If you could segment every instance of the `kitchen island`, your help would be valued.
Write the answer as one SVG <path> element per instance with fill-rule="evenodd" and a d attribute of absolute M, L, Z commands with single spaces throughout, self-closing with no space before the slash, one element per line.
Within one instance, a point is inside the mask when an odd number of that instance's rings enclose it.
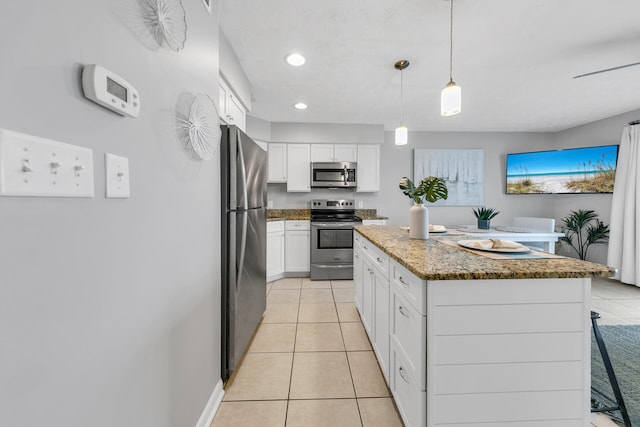
<path fill-rule="evenodd" d="M 454 236 L 435 237 L 426 241 L 409 239 L 407 231 L 395 226 L 361 226 L 354 229 L 354 273 L 356 305 L 381 367 L 406 426 L 482 426 L 507 425 L 511 427 L 582 427 L 590 425 L 590 289 L 592 277 L 610 277 L 614 271 L 602 265 L 566 258 L 515 259 L 495 260 L 464 249 L 451 242 Z"/>

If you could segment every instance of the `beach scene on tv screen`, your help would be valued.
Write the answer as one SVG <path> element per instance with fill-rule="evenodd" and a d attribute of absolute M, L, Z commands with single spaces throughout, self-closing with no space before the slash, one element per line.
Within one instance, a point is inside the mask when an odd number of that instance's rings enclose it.
<path fill-rule="evenodd" d="M 561 193 L 612 193 L 614 185 L 618 145 L 605 146 L 590 147 L 562 150 L 507 154 L 507 194 L 538 194 Z"/>

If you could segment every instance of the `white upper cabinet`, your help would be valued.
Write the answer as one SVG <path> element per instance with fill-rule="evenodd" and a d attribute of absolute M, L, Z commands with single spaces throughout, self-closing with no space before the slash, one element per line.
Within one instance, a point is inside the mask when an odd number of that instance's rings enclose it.
<path fill-rule="evenodd" d="M 227 124 L 234 125 L 244 131 L 246 130 L 246 110 L 240 101 L 227 84 L 221 77 L 219 80 L 219 114 L 222 121 Z"/>
<path fill-rule="evenodd" d="M 357 162 L 357 144 L 311 144 L 311 162 L 334 162 L 336 161 Z"/>
<path fill-rule="evenodd" d="M 283 183 L 287 182 L 287 144 L 279 143 L 268 143 L 268 183 Z"/>
<path fill-rule="evenodd" d="M 375 192 L 379 191 L 380 169 L 380 146 L 376 144 L 362 144 L 357 146 L 357 192 Z"/>
<path fill-rule="evenodd" d="M 310 177 L 311 173 L 310 169 L 311 155 L 311 149 L 310 144 L 287 144 L 287 192 L 310 192 Z"/>

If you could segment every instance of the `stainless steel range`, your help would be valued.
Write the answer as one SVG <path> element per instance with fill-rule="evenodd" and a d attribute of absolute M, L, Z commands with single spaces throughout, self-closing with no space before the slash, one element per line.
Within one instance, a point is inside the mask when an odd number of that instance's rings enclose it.
<path fill-rule="evenodd" d="M 311 280 L 353 279 L 353 227 L 362 223 L 361 219 L 355 215 L 355 200 L 333 200 L 311 200 L 311 217 L 311 261 L 310 270 Z"/>

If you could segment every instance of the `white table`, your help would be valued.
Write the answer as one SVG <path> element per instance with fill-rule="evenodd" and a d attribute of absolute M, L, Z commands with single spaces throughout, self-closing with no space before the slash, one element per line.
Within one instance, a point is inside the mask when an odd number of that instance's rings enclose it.
<path fill-rule="evenodd" d="M 541 247 L 544 251 L 553 254 L 555 253 L 555 244 L 560 237 L 564 236 L 564 233 L 554 232 L 549 232 L 521 227 L 509 226 L 497 226 L 488 230 L 482 230 L 472 226 L 457 227 L 451 226 L 452 231 L 455 230 L 475 239 L 501 239 L 514 241 L 522 243 L 528 246 L 530 244 Z"/>

